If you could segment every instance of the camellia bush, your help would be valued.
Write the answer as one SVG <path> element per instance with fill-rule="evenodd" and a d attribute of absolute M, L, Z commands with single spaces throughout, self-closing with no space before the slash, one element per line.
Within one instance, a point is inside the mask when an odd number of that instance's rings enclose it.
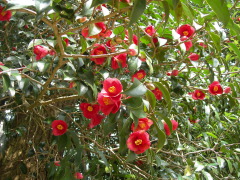
<path fill-rule="evenodd" d="M 195 180 L 240 179 L 240 167 L 240 54 L 239 41 L 240 37 L 239 12 L 240 4 L 238 0 L 2 0 L 0 4 L 0 162 L 0 175 L 2 180 L 31 179 L 43 180 L 102 179 L 164 179 Z"/>

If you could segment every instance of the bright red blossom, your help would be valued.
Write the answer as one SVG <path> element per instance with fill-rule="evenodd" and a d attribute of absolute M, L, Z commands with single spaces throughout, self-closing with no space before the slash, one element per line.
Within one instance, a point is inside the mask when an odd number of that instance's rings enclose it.
<path fill-rule="evenodd" d="M 44 47 L 40 45 L 36 45 L 36 47 L 35 45 L 33 51 L 36 56 L 36 60 L 40 60 L 41 59 L 47 55 L 48 55 L 49 52 L 47 48 L 44 48 Z"/>
<path fill-rule="evenodd" d="M 64 134 L 64 132 L 65 134 L 68 128 L 68 126 L 66 122 L 62 120 L 54 120 L 52 123 L 52 132 L 54 136 L 59 136 Z"/>
<path fill-rule="evenodd" d="M 198 123 L 200 120 L 191 120 L 189 117 L 189 122 L 192 124 Z"/>
<path fill-rule="evenodd" d="M 102 120 L 102 119 L 105 117 L 99 114 L 96 114 L 91 120 L 89 124 L 88 125 L 89 128 L 92 128 L 100 124 Z"/>
<path fill-rule="evenodd" d="M 200 90 L 195 90 L 192 94 L 192 98 L 195 100 L 203 100 L 205 97 L 205 93 Z"/>
<path fill-rule="evenodd" d="M 136 72 L 132 77 L 132 81 L 134 81 L 134 78 L 137 78 L 139 80 L 143 79 L 146 75 L 146 72 L 144 70 L 140 70 Z"/>
<path fill-rule="evenodd" d="M 77 179 L 83 179 L 84 178 L 82 174 L 83 173 L 77 172 L 74 174 L 74 177 Z"/>
<path fill-rule="evenodd" d="M 207 48 L 207 45 L 202 42 L 201 42 L 198 44 L 204 48 Z"/>
<path fill-rule="evenodd" d="M 12 14 L 10 10 L 4 11 L 4 7 L 0 6 L 0 21 L 9 21 L 11 18 Z"/>
<path fill-rule="evenodd" d="M 66 47 L 68 47 L 70 45 L 69 40 L 68 38 L 65 38 L 64 41 L 66 43 Z"/>
<path fill-rule="evenodd" d="M 54 165 L 56 166 L 60 166 L 60 161 L 54 161 Z"/>
<path fill-rule="evenodd" d="M 87 103 L 81 103 L 79 107 L 80 107 L 80 108 L 83 112 L 84 117 L 85 117 L 89 119 L 90 119 L 97 115 L 99 111 L 100 108 L 98 104 L 92 104 L 94 105 Z"/>
<path fill-rule="evenodd" d="M 188 39 L 186 36 L 184 36 L 179 39 L 182 41 L 186 41 L 184 42 L 185 48 L 186 46 L 186 51 L 189 51 L 192 46 L 192 42 L 190 39 L 189 41 Z M 186 40 L 187 40 L 188 40 L 187 42 Z"/>
<path fill-rule="evenodd" d="M 116 56 L 112 57 L 112 62 L 111 66 L 113 69 L 117 69 L 120 68 L 119 65 L 120 64 L 122 68 L 128 67 L 127 66 L 127 54 L 125 53 L 121 54 L 120 54 Z"/>
<path fill-rule="evenodd" d="M 104 80 L 103 84 L 103 88 L 106 93 L 111 97 L 115 97 L 117 96 L 121 93 L 123 88 L 121 83 L 120 80 L 119 80 L 116 78 L 106 78 L 108 79 Z"/>
<path fill-rule="evenodd" d="M 178 28 L 177 28 L 176 32 L 182 37 L 184 36 L 188 37 L 192 36 L 195 32 L 195 29 L 191 26 L 188 24 L 184 25 L 183 25 Z"/>
<path fill-rule="evenodd" d="M 95 47 L 91 52 L 90 54 L 93 55 L 98 55 L 107 54 L 107 53 L 106 49 L 104 45 L 96 44 L 94 45 Z M 100 65 L 104 63 L 106 59 L 106 57 L 101 57 L 99 58 L 91 58 L 91 61 L 93 61 L 97 64 Z"/>
<path fill-rule="evenodd" d="M 144 152 L 148 149 L 150 148 L 151 143 L 149 139 L 149 134 L 146 132 L 142 130 L 138 131 L 131 133 L 127 141 L 127 147 L 132 151 L 137 154 L 140 154 Z"/>
<path fill-rule="evenodd" d="M 101 93 L 98 93 L 98 97 L 97 100 L 100 106 L 100 110 L 104 113 L 102 114 L 109 115 L 111 113 L 115 113 L 119 110 L 121 103 L 120 98 L 121 100 L 122 94 L 120 94 L 114 97 L 109 96 L 104 89 L 103 91 L 102 89 Z"/>
<path fill-rule="evenodd" d="M 224 93 L 228 94 L 226 93 L 231 93 L 231 88 L 230 87 L 226 87 L 224 90 Z"/>
<path fill-rule="evenodd" d="M 179 73 L 179 71 L 177 70 L 172 70 L 171 75 L 173 76 L 177 76 Z"/>
<path fill-rule="evenodd" d="M 149 35 L 151 36 L 155 34 L 156 32 L 155 28 L 151 25 L 150 24 L 147 28 L 146 26 L 145 32 Z"/>
<path fill-rule="evenodd" d="M 136 124 L 132 123 L 131 128 L 132 131 L 135 132 L 141 130 L 145 130 L 145 131 L 149 129 L 153 123 L 153 121 L 147 118 L 140 118 L 138 121 L 138 125 L 136 128 L 135 125 Z"/>
<path fill-rule="evenodd" d="M 200 57 L 201 56 L 195 53 L 191 53 L 188 57 L 191 61 L 195 61 L 199 60 Z"/>
<path fill-rule="evenodd" d="M 170 128 L 169 127 L 165 121 L 163 123 L 165 131 L 167 136 L 170 136 L 171 134 Z M 171 120 L 172 124 L 172 130 L 175 131 L 178 127 L 178 122 L 174 120 Z"/>
<path fill-rule="evenodd" d="M 208 86 L 208 90 L 210 94 L 211 93 L 213 95 L 222 94 L 223 92 L 223 90 L 219 82 L 218 81 L 214 81 L 213 83 Z"/>
<path fill-rule="evenodd" d="M 153 90 L 152 91 L 154 94 L 157 100 L 161 100 L 162 98 L 162 94 L 161 90 L 160 90 L 157 88 L 156 88 Z"/>

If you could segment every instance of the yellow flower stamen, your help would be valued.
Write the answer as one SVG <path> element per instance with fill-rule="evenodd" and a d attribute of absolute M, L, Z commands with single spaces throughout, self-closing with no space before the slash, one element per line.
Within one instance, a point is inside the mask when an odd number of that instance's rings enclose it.
<path fill-rule="evenodd" d="M 142 144 L 142 140 L 140 139 L 139 139 L 135 141 L 136 146 L 137 145 L 141 145 Z"/>
<path fill-rule="evenodd" d="M 63 126 L 59 124 L 58 126 L 57 124 L 57 129 L 59 130 L 63 130 L 65 128 Z"/>

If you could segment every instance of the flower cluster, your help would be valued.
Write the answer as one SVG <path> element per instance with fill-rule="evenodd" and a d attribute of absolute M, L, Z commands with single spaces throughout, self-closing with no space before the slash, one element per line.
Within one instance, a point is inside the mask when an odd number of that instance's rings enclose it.
<path fill-rule="evenodd" d="M 104 117 L 105 116 L 103 116 L 99 114 L 100 106 L 97 104 L 81 103 L 79 106 L 83 113 L 83 116 L 89 119 L 91 119 L 90 123 L 88 125 L 89 128 L 92 128 L 96 126 L 101 123 L 101 122 Z"/>
<path fill-rule="evenodd" d="M 44 47 L 40 45 L 36 45 L 35 47 L 34 45 L 33 51 L 36 56 L 36 59 L 37 61 L 43 58 L 49 54 L 50 55 L 55 55 L 56 53 L 55 51 L 51 49 L 50 51 L 49 49 Z"/>
<path fill-rule="evenodd" d="M 100 106 L 100 110 L 104 113 L 102 114 L 108 115 L 111 113 L 115 113 L 119 110 L 121 103 L 121 99 L 122 95 L 121 93 L 123 88 L 121 82 L 116 78 L 107 78 L 103 83 L 103 88 L 101 92 L 99 93 L 98 94 L 97 100 Z"/>
<path fill-rule="evenodd" d="M 137 154 L 139 154 L 144 152 L 148 149 L 149 149 L 151 144 L 149 139 L 149 135 L 146 131 L 150 128 L 153 123 L 153 121 L 147 118 L 139 118 L 138 120 L 138 124 L 137 126 L 133 123 L 132 122 L 131 129 L 133 132 L 134 133 L 131 133 L 127 141 L 127 146 L 129 149 Z"/>

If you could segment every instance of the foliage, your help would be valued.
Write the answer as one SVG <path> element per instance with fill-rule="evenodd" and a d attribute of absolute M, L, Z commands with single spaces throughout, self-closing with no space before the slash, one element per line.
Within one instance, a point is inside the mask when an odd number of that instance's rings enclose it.
<path fill-rule="evenodd" d="M 0 62 L 2 62 L 0 76 L 0 123 L 0 148 L 1 176 L 6 179 L 13 179 L 17 177 L 37 179 L 74 179 L 75 172 L 81 172 L 85 179 L 228 179 L 239 179 L 240 155 L 240 118 L 239 101 L 240 97 L 239 66 L 240 61 L 239 38 L 240 33 L 239 22 L 239 4 L 237 0 L 134 0 L 130 1 L 106 0 L 51 0 L 19 1 L 11 0 L 0 2 L 1 6 L 12 12 L 11 21 L 0 21 Z M 96 104 L 103 87 L 102 83 L 109 78 L 118 78 L 123 88 L 121 95 L 121 105 L 119 111 L 103 116 L 102 112 L 98 124 L 94 118 L 86 118 L 79 106 L 82 103 Z M 148 117 L 154 123 L 147 132 L 150 136 L 151 146 L 143 153 L 137 154 L 129 150 L 126 143 L 131 133 L 131 123 L 138 124 L 139 119 Z M 56 136 L 52 134 L 51 123 L 55 120 L 66 121 L 68 129 L 66 133 Z M 186 23 L 195 28 L 195 34 L 183 40 L 175 30 Z M 215 95 L 208 91 L 208 85 L 217 80 L 224 91 L 229 86 L 232 92 L 225 92 Z M 127 66 L 118 61 L 119 68 L 114 69 L 110 66 L 116 56 L 127 52 Z M 193 99 L 191 93 L 198 89 L 207 95 L 201 99 Z M 142 70 L 147 74 L 140 78 L 131 78 L 138 70 Z M 154 35 L 149 35 L 145 30 L 151 24 L 155 29 Z M 198 60 L 189 60 L 190 53 L 201 55 Z M 167 137 L 164 129 L 167 124 L 172 134 Z M 154 88 L 160 89 L 162 97 L 157 98 Z M 177 129 L 172 127 L 172 120 L 176 120 L 179 124 Z M 192 45 L 188 51 L 186 43 L 190 41 Z M 38 44 L 38 49 L 45 49 L 44 53 L 35 49 Z M 60 161 L 60 166 L 54 165 L 54 161 Z M 179 70 L 171 76 L 171 70 Z M 105 45 L 110 39 L 110 46 Z M 102 49 L 96 49 L 100 44 Z M 95 62 L 101 58 L 101 62 Z"/>

